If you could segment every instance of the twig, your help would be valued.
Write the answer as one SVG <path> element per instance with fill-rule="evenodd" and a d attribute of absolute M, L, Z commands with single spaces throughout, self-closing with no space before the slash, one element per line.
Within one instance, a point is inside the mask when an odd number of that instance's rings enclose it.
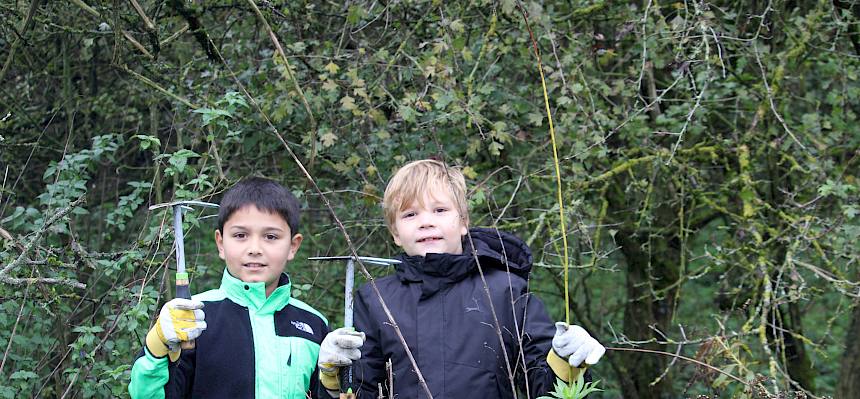
<path fill-rule="evenodd" d="M 762 64 L 760 55 L 756 43 L 753 41 L 753 48 L 756 60 L 762 75 L 762 81 L 765 87 L 767 96 L 771 110 L 786 132 L 801 148 L 805 150 L 807 149 L 797 138 L 789 128 L 783 118 L 777 110 L 773 97 L 773 93 L 768 81 L 768 79 L 763 65 Z"/>
<path fill-rule="evenodd" d="M 170 36 L 159 43 L 160 47 L 162 47 L 174 40 L 189 30 L 189 25 L 186 21 L 185 25 L 178 30 Z"/>
<path fill-rule="evenodd" d="M 119 69 L 129 74 L 139 80 L 145 84 L 170 97 L 182 103 L 188 107 L 192 109 L 198 109 L 199 107 L 188 100 L 177 95 L 163 88 L 159 85 L 153 81 L 133 71 L 124 65 L 114 65 Z"/>
<path fill-rule="evenodd" d="M 292 72 L 291 67 L 281 44 L 268 22 L 253 0 L 247 0 L 247 1 L 268 33 L 271 40 L 277 49 L 277 53 L 281 56 L 287 74 L 293 85 L 300 97 L 311 124 L 310 128 L 311 140 L 310 156 L 308 162 L 310 167 L 313 166 L 316 153 L 316 136 L 318 128 L 318 124 L 309 103 L 303 90 L 299 84 L 295 76 Z"/>
<path fill-rule="evenodd" d="M 38 8 L 41 1 L 39 0 L 33 0 L 27 15 L 22 22 L 21 30 L 10 48 L 9 53 L 0 73 L 0 82 L 3 82 L 6 73 L 14 57 L 16 51 L 27 30 L 33 25 L 33 18 Z"/>
<path fill-rule="evenodd" d="M 129 32 L 122 30 L 121 33 L 131 44 L 148 58 L 150 59 L 154 59 L 153 55 L 141 44 L 135 39 L 131 36 Z"/>
<path fill-rule="evenodd" d="M 150 31 L 154 31 L 155 27 L 154 23 L 148 18 L 143 9 L 140 5 L 137 0 L 130 0 L 133 7 L 142 19 L 143 19 L 146 29 Z"/>
<path fill-rule="evenodd" d="M 667 356 L 675 357 L 698 365 L 720 373 L 746 386 L 750 386 L 751 384 L 727 372 L 703 362 L 681 355 L 663 351 L 645 349 L 635 348 L 606 347 L 607 350 L 616 351 L 623 351 L 647 353 L 657 354 Z"/>
<path fill-rule="evenodd" d="M 24 312 L 24 308 L 27 303 L 28 293 L 29 295 L 30 283 L 25 288 L 21 304 L 18 315 L 14 324 L 8 340 L 7 346 L 4 352 L 3 358 L 0 362 L 0 375 L 3 375 L 3 370 L 10 350 L 12 345 L 13 339 L 16 333 L 17 328 Z"/>
<path fill-rule="evenodd" d="M 66 207 L 61 209 L 46 220 L 41 228 L 29 242 L 25 247 L 25 250 L 12 262 L 6 265 L 0 272 L 0 281 L 14 285 L 33 283 L 62 284 L 71 286 L 77 288 L 86 288 L 85 284 L 72 280 L 52 278 L 15 278 L 7 276 L 11 271 L 23 264 L 29 253 L 41 239 L 51 226 L 59 220 L 64 217 L 73 209 L 85 201 L 86 197 L 81 196 Z"/>
<path fill-rule="evenodd" d="M 81 0 L 71 0 L 71 2 L 75 4 L 90 14 L 98 18 L 101 17 L 100 13 L 96 10 Z"/>

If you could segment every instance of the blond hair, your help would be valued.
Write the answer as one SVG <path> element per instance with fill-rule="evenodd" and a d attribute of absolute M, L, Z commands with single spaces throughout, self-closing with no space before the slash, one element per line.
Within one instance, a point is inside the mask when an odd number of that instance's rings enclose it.
<path fill-rule="evenodd" d="M 424 195 L 440 189 L 452 194 L 452 199 L 465 226 L 469 226 L 468 208 L 466 198 L 465 178 L 459 169 L 450 167 L 440 161 L 428 159 L 411 162 L 401 167 L 390 180 L 385 191 L 383 201 L 383 208 L 386 225 L 392 234 L 396 233 L 395 226 L 396 214 L 415 203 L 423 206 Z"/>

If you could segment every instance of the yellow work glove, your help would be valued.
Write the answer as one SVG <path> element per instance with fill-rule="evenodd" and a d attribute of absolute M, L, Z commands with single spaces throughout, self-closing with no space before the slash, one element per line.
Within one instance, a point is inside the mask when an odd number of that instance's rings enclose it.
<path fill-rule="evenodd" d="M 150 353 L 157 357 L 163 357 L 168 354 L 171 361 L 175 361 L 179 358 L 180 350 L 180 343 L 184 341 L 191 341 L 199 337 L 206 328 L 205 315 L 202 309 L 204 305 L 199 301 L 180 298 L 175 298 L 167 303 L 162 307 L 157 321 L 147 334 L 146 341 L 146 346 Z"/>

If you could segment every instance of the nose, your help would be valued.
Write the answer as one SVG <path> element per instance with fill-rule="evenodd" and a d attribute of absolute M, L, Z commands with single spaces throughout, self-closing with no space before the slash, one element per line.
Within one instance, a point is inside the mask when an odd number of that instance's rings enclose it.
<path fill-rule="evenodd" d="M 433 227 L 434 225 L 434 220 L 432 212 L 422 212 L 420 213 L 419 214 L 419 227 L 422 228 L 426 228 Z"/>
<path fill-rule="evenodd" d="M 262 254 L 261 253 L 261 249 L 260 242 L 259 238 L 253 237 L 255 238 L 251 238 L 248 242 L 247 251 L 248 255 L 254 256 Z"/>

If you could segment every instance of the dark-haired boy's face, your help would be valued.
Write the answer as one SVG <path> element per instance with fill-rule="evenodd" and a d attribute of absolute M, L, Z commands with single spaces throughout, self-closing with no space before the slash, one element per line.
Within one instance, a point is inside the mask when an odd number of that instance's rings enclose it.
<path fill-rule="evenodd" d="M 224 224 L 223 231 L 216 231 L 215 238 L 221 259 L 224 259 L 229 273 L 234 277 L 246 282 L 265 282 L 267 297 L 275 289 L 287 262 L 293 259 L 301 243 L 303 237 L 299 234 L 293 235 L 287 223 L 278 213 L 261 211 L 256 206 L 248 205 L 235 211 Z"/>

